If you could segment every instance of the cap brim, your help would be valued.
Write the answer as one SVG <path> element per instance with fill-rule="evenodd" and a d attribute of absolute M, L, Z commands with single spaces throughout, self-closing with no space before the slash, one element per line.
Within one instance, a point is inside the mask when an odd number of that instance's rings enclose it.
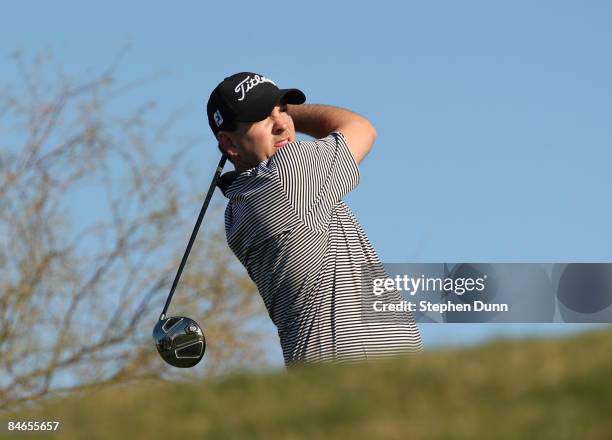
<path fill-rule="evenodd" d="M 305 103 L 306 98 L 304 93 L 298 89 L 280 89 L 279 91 L 281 92 L 280 97 L 281 101 L 287 104 L 298 105 Z"/>
<path fill-rule="evenodd" d="M 275 106 L 280 102 L 295 105 L 303 104 L 305 102 L 306 98 L 303 92 L 298 89 L 278 89 L 277 93 L 269 94 L 263 99 L 260 101 L 260 105 L 252 111 L 236 119 L 236 121 L 245 122 L 257 122 L 266 119 L 272 112 Z"/>

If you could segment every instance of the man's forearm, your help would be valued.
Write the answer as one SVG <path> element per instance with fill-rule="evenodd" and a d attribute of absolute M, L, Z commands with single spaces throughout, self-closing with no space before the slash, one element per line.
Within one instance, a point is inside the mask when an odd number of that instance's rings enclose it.
<path fill-rule="evenodd" d="M 315 138 L 322 138 L 339 129 L 342 125 L 356 121 L 369 123 L 366 119 L 359 115 L 351 111 L 337 107 L 317 104 L 303 104 L 301 105 L 288 105 L 288 113 L 293 119 L 296 131 L 306 134 Z"/>
<path fill-rule="evenodd" d="M 306 134 L 318 139 L 323 138 L 335 131 L 341 132 L 345 138 L 353 156 L 358 164 L 366 156 L 374 144 L 377 134 L 372 124 L 365 118 L 351 111 L 336 107 L 316 104 L 304 104 L 300 105 L 288 105 L 287 110 L 289 114 L 293 119 L 296 131 Z"/>

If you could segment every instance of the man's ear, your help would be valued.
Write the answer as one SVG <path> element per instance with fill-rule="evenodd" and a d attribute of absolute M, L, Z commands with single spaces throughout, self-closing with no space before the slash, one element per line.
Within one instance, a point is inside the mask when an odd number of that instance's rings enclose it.
<path fill-rule="evenodd" d="M 217 136 L 218 138 L 219 144 L 224 153 L 228 156 L 229 159 L 233 161 L 233 159 L 239 156 L 237 149 L 230 136 L 226 132 L 220 131 Z"/>

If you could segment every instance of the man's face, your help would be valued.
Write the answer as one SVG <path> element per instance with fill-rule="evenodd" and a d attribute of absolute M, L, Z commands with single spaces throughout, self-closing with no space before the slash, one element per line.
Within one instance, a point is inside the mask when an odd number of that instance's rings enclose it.
<path fill-rule="evenodd" d="M 238 169 L 242 170 L 251 168 L 268 159 L 280 149 L 289 143 L 295 141 L 295 130 L 292 118 L 287 112 L 287 104 L 279 103 L 274 108 L 269 116 L 261 121 L 250 123 L 239 122 L 237 130 L 230 132 L 219 132 L 219 140 L 223 149 L 230 157 Z"/>

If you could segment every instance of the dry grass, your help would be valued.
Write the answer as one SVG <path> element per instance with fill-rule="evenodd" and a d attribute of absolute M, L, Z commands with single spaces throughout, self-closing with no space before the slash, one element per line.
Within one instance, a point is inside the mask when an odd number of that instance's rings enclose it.
<path fill-rule="evenodd" d="M 190 435 L 199 438 L 371 439 L 428 438 L 609 438 L 612 432 L 609 414 L 612 407 L 612 332 L 604 331 L 551 341 L 500 341 L 476 348 L 429 353 L 424 355 L 362 365 L 302 367 L 289 373 L 283 372 L 255 375 L 236 375 L 217 382 L 182 384 L 146 383 L 114 389 L 107 389 L 48 403 L 36 409 L 4 415 L 3 419 L 60 420 L 64 425 L 61 439 L 149 438 L 176 438 Z"/>

